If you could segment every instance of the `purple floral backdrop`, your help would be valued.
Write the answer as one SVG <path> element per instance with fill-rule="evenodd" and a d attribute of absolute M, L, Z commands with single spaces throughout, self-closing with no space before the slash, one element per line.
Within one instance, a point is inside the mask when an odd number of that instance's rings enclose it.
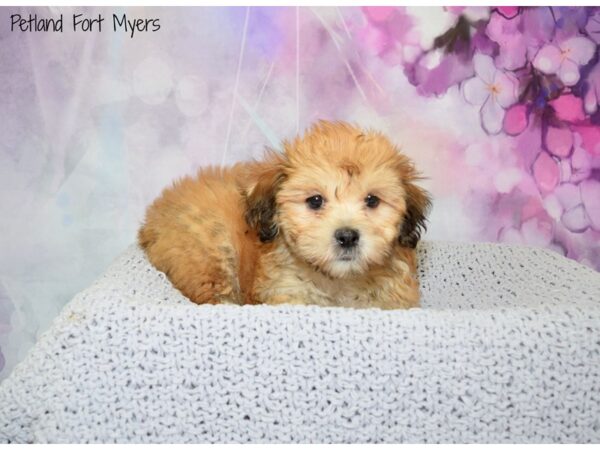
<path fill-rule="evenodd" d="M 407 8 L 363 8 L 368 23 L 361 31 L 364 45 L 391 66 L 399 67 L 421 97 L 443 97 L 453 88 L 458 87 L 465 104 L 479 111 L 479 126 L 490 136 L 506 136 L 498 152 L 483 148 L 464 153 L 467 164 L 481 170 L 473 181 L 473 189 L 465 199 L 488 213 L 486 229 L 477 238 L 547 247 L 599 269 L 600 191 L 600 114 L 598 110 L 600 74 L 598 47 L 600 40 L 600 8 L 554 7 L 500 7 L 492 8 L 450 7 L 445 9 L 452 16 L 427 45 L 422 45 L 422 36 L 413 32 L 420 23 Z M 478 190 L 480 176 L 487 177 L 494 189 L 491 193 Z"/>
<path fill-rule="evenodd" d="M 426 239 L 489 241 L 545 247 L 600 271 L 600 61 L 600 7 L 453 7 L 253 8 L 4 8 L 0 9 L 0 231 L 0 379 L 6 375 L 74 293 L 88 285 L 134 238 L 146 206 L 171 180 L 209 164 L 224 164 L 260 156 L 265 145 L 275 146 L 320 118 L 346 120 L 383 130 L 412 157 L 428 179 L 423 183 L 435 197 Z M 16 13 L 53 17 L 81 12 L 90 16 L 119 14 L 160 19 L 161 30 L 134 35 L 105 29 L 102 33 L 23 33 L 10 30 L 10 15 Z"/>

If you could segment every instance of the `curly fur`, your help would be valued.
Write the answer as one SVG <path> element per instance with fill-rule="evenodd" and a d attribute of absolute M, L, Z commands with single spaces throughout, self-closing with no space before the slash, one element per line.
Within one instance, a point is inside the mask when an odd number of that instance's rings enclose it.
<path fill-rule="evenodd" d="M 234 302 L 240 304 L 265 303 L 269 304 L 288 303 L 357 307 L 406 308 L 418 305 L 419 293 L 416 275 L 415 247 L 426 227 L 426 215 L 430 206 L 429 194 L 415 184 L 419 177 L 411 161 L 401 153 L 381 134 L 344 123 L 320 121 L 304 135 L 284 144 L 284 153 L 269 151 L 263 161 L 237 164 L 232 167 L 201 169 L 197 175 L 175 182 L 148 209 L 145 222 L 139 232 L 139 241 L 152 263 L 166 274 L 175 286 L 196 303 Z M 340 228 L 352 228 L 360 237 L 355 249 L 343 249 L 333 236 Z M 320 195 L 324 204 L 316 210 L 308 207 L 307 198 Z M 367 195 L 375 195 L 380 201 L 375 207 L 368 207 L 365 202 Z"/>

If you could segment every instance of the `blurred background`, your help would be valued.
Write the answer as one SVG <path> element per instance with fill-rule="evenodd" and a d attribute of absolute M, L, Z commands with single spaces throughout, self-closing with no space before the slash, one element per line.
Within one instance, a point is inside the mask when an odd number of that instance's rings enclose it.
<path fill-rule="evenodd" d="M 324 8 L 266 7 L 216 8 L 34 8 L 2 7 L 0 15 L 0 378 L 5 378 L 74 293 L 89 285 L 134 239 L 147 205 L 172 181 L 207 165 L 226 164 L 261 156 L 265 145 L 278 148 L 281 140 L 292 137 L 318 119 L 344 120 L 382 130 L 412 158 L 428 179 L 422 184 L 435 196 L 426 239 L 506 242 L 547 248 L 600 270 L 600 67 L 597 46 L 600 36 L 600 13 L 594 8 L 440 7 Z M 11 14 L 49 18 L 65 17 L 63 33 L 10 31 Z M 161 30 L 134 33 L 112 30 L 112 13 L 130 18 L 158 18 Z M 70 21 L 73 13 L 105 17 L 102 32 L 73 32 Z"/>

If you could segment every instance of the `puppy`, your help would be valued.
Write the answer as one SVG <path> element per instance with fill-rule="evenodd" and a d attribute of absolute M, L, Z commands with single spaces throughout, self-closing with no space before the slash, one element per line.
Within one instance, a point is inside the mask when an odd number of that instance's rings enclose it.
<path fill-rule="evenodd" d="M 278 304 L 311 304 L 324 306 L 375 307 L 386 309 L 416 307 L 419 301 L 415 248 L 425 224 L 430 199 L 426 191 L 414 184 L 418 177 L 411 161 L 403 155 L 380 133 L 362 130 L 346 123 L 320 121 L 304 135 L 284 144 L 284 153 L 268 152 L 263 162 L 240 163 L 228 168 L 202 168 L 196 177 L 177 181 L 148 208 L 145 223 L 139 231 L 139 242 L 153 264 L 167 275 L 175 287 L 195 303 Z"/>

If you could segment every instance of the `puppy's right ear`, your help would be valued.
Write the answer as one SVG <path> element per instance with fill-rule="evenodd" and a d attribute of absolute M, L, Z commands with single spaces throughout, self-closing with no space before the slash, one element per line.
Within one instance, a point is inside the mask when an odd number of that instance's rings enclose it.
<path fill-rule="evenodd" d="M 249 186 L 245 193 L 246 209 L 245 218 L 247 223 L 257 231 L 261 242 L 268 242 L 273 240 L 278 233 L 278 226 L 276 222 L 276 194 L 285 178 L 284 168 L 285 162 L 283 155 L 274 152 L 270 152 L 265 161 L 252 167 L 255 173 L 251 174 L 251 181 Z"/>

